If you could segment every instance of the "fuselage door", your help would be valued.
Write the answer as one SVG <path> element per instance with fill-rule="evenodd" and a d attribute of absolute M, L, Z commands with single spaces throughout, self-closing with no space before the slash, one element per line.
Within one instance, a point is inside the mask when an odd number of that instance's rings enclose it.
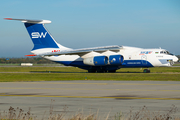
<path fill-rule="evenodd" d="M 141 57 L 142 65 L 147 65 L 147 56 L 146 55 L 142 55 Z"/>

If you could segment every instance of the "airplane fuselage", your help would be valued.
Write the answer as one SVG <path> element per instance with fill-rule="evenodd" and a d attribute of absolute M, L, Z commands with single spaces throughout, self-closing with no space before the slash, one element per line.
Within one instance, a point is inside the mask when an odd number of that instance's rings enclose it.
<path fill-rule="evenodd" d="M 166 67 L 171 66 L 175 63 L 172 61 L 177 61 L 177 57 L 171 54 L 167 51 L 163 49 L 145 49 L 133 47 L 129 47 L 123 46 L 123 48 L 118 50 L 120 51 L 115 53 L 123 56 L 124 60 L 122 64 L 120 65 L 109 65 L 109 64 L 102 66 L 92 66 L 84 64 L 83 59 L 84 58 L 77 55 L 61 55 L 49 56 L 51 57 L 46 56 L 45 58 L 53 61 L 59 63 L 63 64 L 67 66 L 73 66 L 88 70 L 92 69 L 96 70 L 100 70 L 103 69 L 108 71 L 115 70 L 122 68 L 141 68 L 160 67 Z M 101 54 L 103 54 L 102 52 Z"/>

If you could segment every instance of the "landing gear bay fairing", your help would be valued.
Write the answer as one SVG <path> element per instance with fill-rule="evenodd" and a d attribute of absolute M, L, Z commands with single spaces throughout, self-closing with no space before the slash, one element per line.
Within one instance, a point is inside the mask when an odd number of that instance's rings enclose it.
<path fill-rule="evenodd" d="M 166 67 L 167 66 L 172 66 L 176 61 L 177 63 L 178 59 L 175 55 L 169 53 L 167 50 L 163 49 L 145 49 L 133 47 L 121 46 L 113 45 L 115 46 L 108 46 L 89 48 L 78 49 L 74 49 L 68 48 L 56 42 L 52 36 L 47 30 L 44 25 L 44 24 L 51 23 L 51 21 L 47 20 L 36 20 L 22 19 L 4 18 L 7 20 L 15 20 L 22 21 L 24 24 L 34 44 L 34 48 L 31 51 L 32 55 L 26 55 L 29 56 L 40 56 L 55 62 L 69 66 L 79 67 L 79 68 L 87 70 L 91 73 L 100 72 L 117 72 L 115 71 L 121 68 L 147 68 L 143 71 L 147 73 L 151 71 L 148 68 L 158 66 Z"/>

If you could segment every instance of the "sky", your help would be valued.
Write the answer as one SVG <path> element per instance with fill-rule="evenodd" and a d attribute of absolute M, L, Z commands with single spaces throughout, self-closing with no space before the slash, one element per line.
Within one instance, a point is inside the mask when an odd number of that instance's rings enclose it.
<path fill-rule="evenodd" d="M 33 48 L 33 44 L 22 22 L 5 20 L 2 18 L 13 18 L 43 20 L 50 20 L 53 22 L 50 24 L 46 24 L 45 26 L 55 39 L 59 43 L 64 46 L 76 49 L 79 48 L 93 47 L 115 45 L 124 46 L 128 46 L 144 48 L 158 48 L 160 47 L 167 50 L 176 55 L 180 55 L 180 0 L 1 0 L 0 3 L 0 50 L 0 57 L 24 57 L 24 55 L 31 54 L 30 52 Z"/>

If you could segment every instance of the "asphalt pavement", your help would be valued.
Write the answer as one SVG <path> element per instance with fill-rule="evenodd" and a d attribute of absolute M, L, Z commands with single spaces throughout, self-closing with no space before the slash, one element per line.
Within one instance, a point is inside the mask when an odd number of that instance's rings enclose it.
<path fill-rule="evenodd" d="M 29 107 L 31 108 L 31 113 L 32 113 L 38 116 L 38 118 L 43 118 L 44 114 L 49 115 L 50 105 L 53 105 L 53 109 L 54 113 L 59 114 L 63 113 L 65 107 L 69 107 L 67 109 L 68 116 L 75 114 L 79 112 L 83 112 L 83 114 L 89 114 L 91 113 L 98 114 L 103 120 L 109 113 L 111 118 L 118 112 L 125 114 L 129 114 L 132 109 L 134 113 L 135 112 L 139 111 L 143 106 L 147 106 L 148 111 L 167 113 L 170 108 L 173 105 L 180 109 L 180 82 L 170 81 L 108 81 L 60 81 L 54 82 L 0 82 L 0 111 L 8 110 L 10 106 L 17 108 L 17 107 L 21 108 L 25 111 L 28 111 Z M 174 115 L 180 117 L 180 112 L 177 111 Z"/>

